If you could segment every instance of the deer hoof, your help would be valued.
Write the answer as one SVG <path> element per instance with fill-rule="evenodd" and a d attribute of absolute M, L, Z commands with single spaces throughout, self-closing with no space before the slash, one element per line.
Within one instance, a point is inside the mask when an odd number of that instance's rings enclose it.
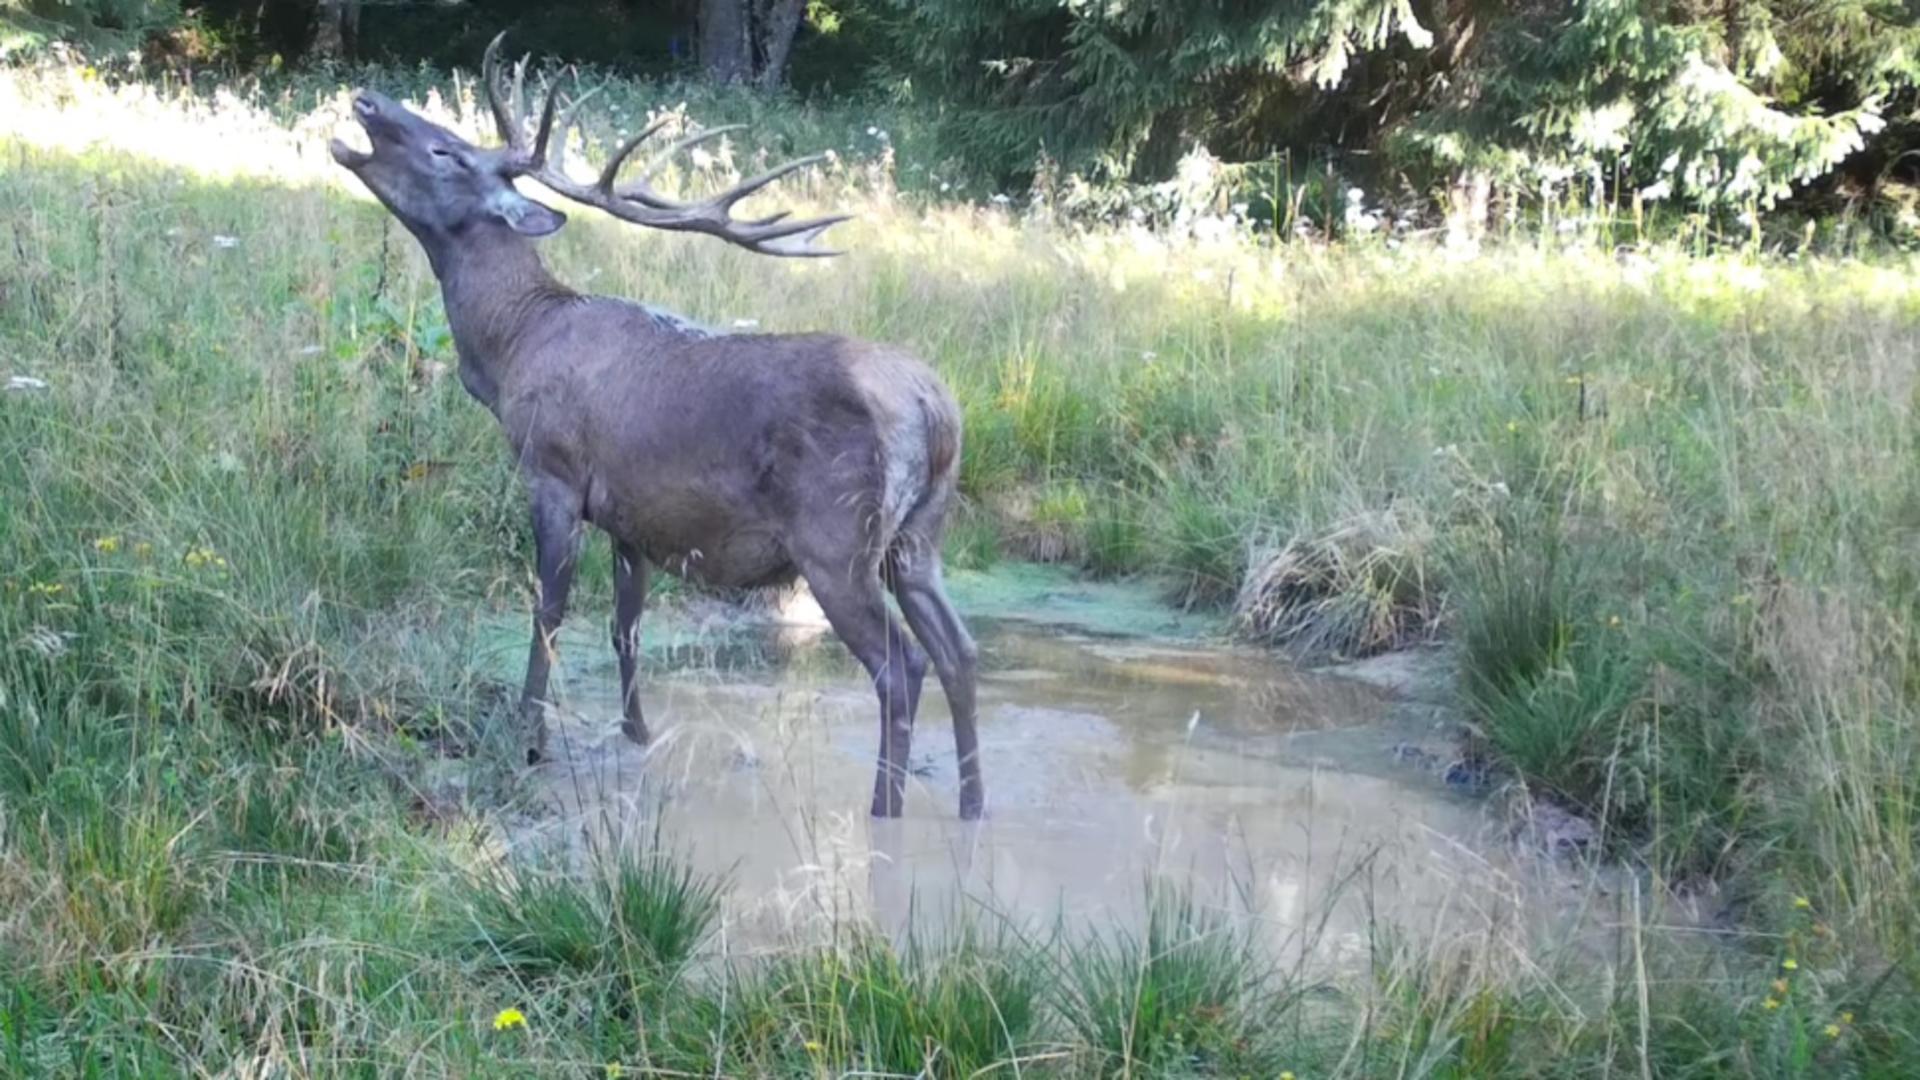
<path fill-rule="evenodd" d="M 642 721 L 622 721 L 621 730 L 626 738 L 641 748 L 649 747 L 651 740 L 650 732 Z"/>

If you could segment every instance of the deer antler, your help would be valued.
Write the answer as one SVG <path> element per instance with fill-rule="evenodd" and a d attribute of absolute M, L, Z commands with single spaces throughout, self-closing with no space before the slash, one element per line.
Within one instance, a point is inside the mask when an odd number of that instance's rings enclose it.
<path fill-rule="evenodd" d="M 593 184 L 583 184 L 566 175 L 563 166 L 566 139 L 581 106 L 597 89 L 572 100 L 558 126 L 559 140 L 552 142 L 556 106 L 560 93 L 557 84 L 549 87 L 533 141 L 528 143 L 521 106 L 527 60 L 515 64 L 510 98 L 501 99 L 498 50 L 506 34 L 495 36 L 484 54 L 482 77 L 490 109 L 509 152 L 509 169 L 575 201 L 604 210 L 623 221 L 652 228 L 703 233 L 763 254 L 799 257 L 831 257 L 842 252 L 817 246 L 824 231 L 852 216 L 843 214 L 789 221 L 787 210 L 751 220 L 736 220 L 731 213 L 738 203 L 781 178 L 825 159 L 824 153 L 787 162 L 703 199 L 681 202 L 658 193 L 647 183 L 671 158 L 697 144 L 741 128 L 742 124 L 710 129 L 681 138 L 653 157 L 636 180 L 616 185 L 620 173 L 633 152 L 664 126 L 665 119 L 655 122 L 625 142 L 608 161 Z"/>

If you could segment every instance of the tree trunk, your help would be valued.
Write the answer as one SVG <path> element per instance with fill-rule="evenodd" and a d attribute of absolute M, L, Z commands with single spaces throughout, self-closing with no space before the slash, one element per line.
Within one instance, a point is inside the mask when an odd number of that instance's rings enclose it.
<path fill-rule="evenodd" d="M 770 0 L 763 14 L 761 34 L 763 65 L 757 76 L 761 90 L 772 91 L 783 85 L 790 54 L 805 10 L 805 0 Z"/>
<path fill-rule="evenodd" d="M 347 58 L 351 54 L 357 34 L 360 0 L 318 0 L 315 7 L 313 35 L 311 49 L 312 55 L 325 60 L 339 60 Z"/>
<path fill-rule="evenodd" d="M 715 82 L 730 83 L 745 81 L 752 76 L 749 0 L 700 0 L 699 19 L 699 45 L 702 65 L 708 77 Z"/>
<path fill-rule="evenodd" d="M 1491 178 L 1484 170 L 1472 169 L 1456 175 L 1449 187 L 1447 203 L 1445 241 L 1449 247 L 1466 247 L 1477 245 L 1485 234 L 1490 215 Z"/>

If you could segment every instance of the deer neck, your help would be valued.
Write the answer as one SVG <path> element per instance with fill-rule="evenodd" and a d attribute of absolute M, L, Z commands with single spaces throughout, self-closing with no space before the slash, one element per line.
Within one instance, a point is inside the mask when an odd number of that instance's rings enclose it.
<path fill-rule="evenodd" d="M 575 294 L 555 280 L 546 269 L 532 241 L 503 228 L 484 227 L 425 246 L 441 287 L 449 325 L 459 355 L 461 380 L 473 397 L 492 410 L 501 386 L 517 362 L 519 352 L 544 313 L 575 298 Z"/>

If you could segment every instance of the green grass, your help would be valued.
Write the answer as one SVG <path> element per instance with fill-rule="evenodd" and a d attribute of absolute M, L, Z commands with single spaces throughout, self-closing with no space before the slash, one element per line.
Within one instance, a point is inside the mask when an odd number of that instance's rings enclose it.
<path fill-rule="evenodd" d="M 623 849 L 604 856 L 597 870 L 583 877 L 567 872 L 524 867 L 512 872 L 497 871 L 477 885 L 472 907 L 473 934 L 465 947 L 483 961 L 491 960 L 528 979 L 565 975 L 608 978 L 627 988 L 655 994 L 664 989 L 682 972 L 720 917 L 723 883 L 696 878 L 686 865 L 660 847 L 657 833 L 649 844 L 637 850 Z"/>
<path fill-rule="evenodd" d="M 1297 998 L 1243 924 L 1202 906 L 1191 896 L 1149 883 L 1145 931 L 1113 930 L 1067 948 L 1065 980 L 1070 989 L 1065 1010 L 1066 1023 L 1089 1049 L 1099 1071 L 1108 1075 L 1189 1070 L 1206 1074 L 1275 1073 L 1288 1052 L 1299 1057 L 1299 1047 L 1289 1045 L 1288 1035 L 1299 1036 L 1298 1024 L 1288 1023 Z"/>
<path fill-rule="evenodd" d="M 1055 228 L 968 206 L 902 204 L 871 157 L 852 157 L 789 190 L 801 207 L 852 206 L 844 261 L 798 266 L 576 216 L 546 252 L 564 280 L 648 299 L 713 323 L 850 332 L 914 347 L 944 372 L 968 413 L 962 494 L 947 549 L 956 566 L 1043 555 L 1104 576 L 1148 576 L 1178 602 L 1235 613 L 1250 636 L 1318 658 L 1439 637 L 1460 654 L 1459 713 L 1501 778 L 1599 821 L 1610 859 L 1724 900 L 1732 931 L 1712 950 L 1638 922 L 1586 966 L 1515 956 L 1512 942 L 1371 941 L 1368 971 L 1320 978 L 1261 954 L 1192 906 L 1159 907 L 1143 929 L 1033 940 L 997 931 L 897 948 L 848 927 L 836 945 L 755 958 L 716 955 L 711 928 L 724 891 L 658 854 L 610 858 L 597 878 L 485 862 L 459 831 L 509 797 L 505 689 L 473 664 L 474 609 L 524 610 L 528 557 L 521 496 L 491 418 L 463 396 L 432 277 L 407 238 L 318 155 L 329 117 L 286 95 L 263 106 L 109 90 L 69 69 L 1 73 L 0 372 L 50 384 L 0 399 L 0 1070 L 22 1075 L 147 1076 L 279 1068 L 289 1075 L 593 1075 L 607 1064 L 714 1075 L 904 1074 L 1430 1076 L 1901 1076 L 1920 1039 L 1920 692 L 1913 555 L 1920 292 L 1912 260 L 1600 251 L 1527 237 L 1464 261 L 1425 246 L 1278 247 Z M 449 751 L 472 761 L 471 803 L 436 816 L 428 766 Z M 593 551 L 582 606 L 606 596 L 605 552 Z M 508 1005 L 529 1023 L 494 1031 Z"/>

